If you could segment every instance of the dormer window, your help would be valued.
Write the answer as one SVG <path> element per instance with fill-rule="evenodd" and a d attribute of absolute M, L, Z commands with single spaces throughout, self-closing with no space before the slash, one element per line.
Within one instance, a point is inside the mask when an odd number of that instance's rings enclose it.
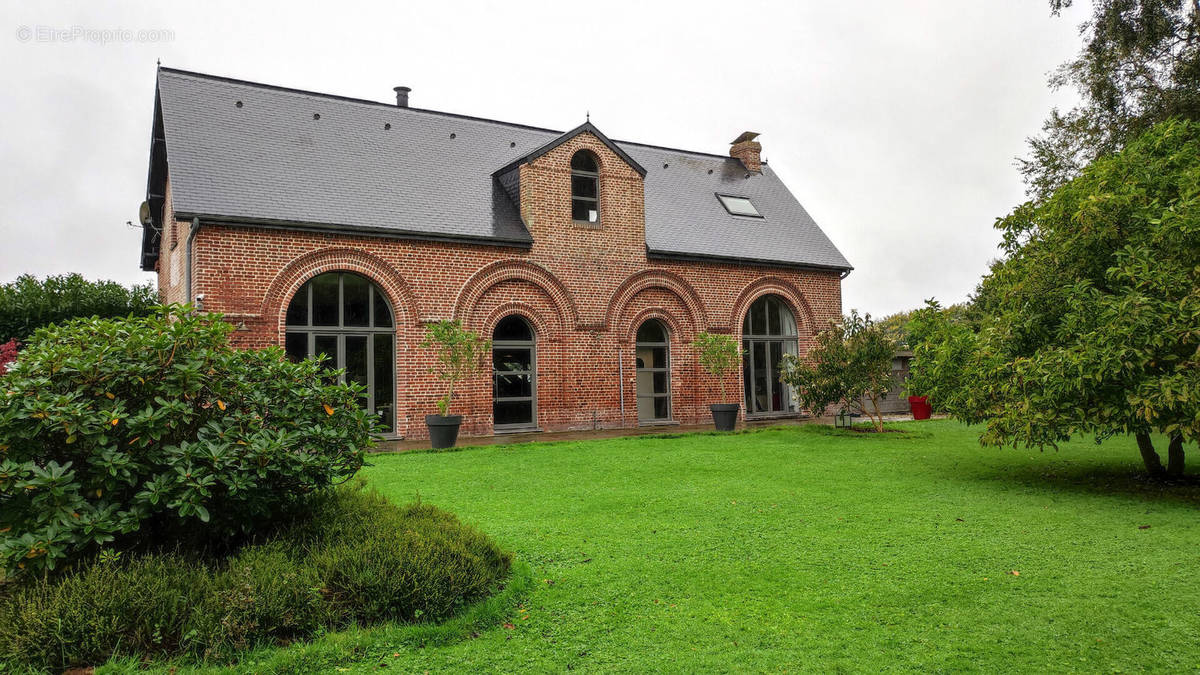
<path fill-rule="evenodd" d="M 580 150 L 573 155 L 571 162 L 571 181 L 572 219 L 577 222 L 594 224 L 599 222 L 598 192 L 598 163 L 594 154 L 586 150 Z"/>

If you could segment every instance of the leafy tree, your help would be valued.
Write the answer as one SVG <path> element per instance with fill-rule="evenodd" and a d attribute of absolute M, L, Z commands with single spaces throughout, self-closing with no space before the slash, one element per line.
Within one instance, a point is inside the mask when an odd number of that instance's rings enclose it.
<path fill-rule="evenodd" d="M 973 396 L 977 394 L 974 384 L 978 353 L 978 336 L 974 324 L 955 311 L 959 304 L 944 309 L 935 299 L 928 299 L 924 308 L 913 311 L 906 328 L 913 355 L 905 387 L 910 395 L 925 396 L 934 410 L 960 415 L 973 404 Z"/>
<path fill-rule="evenodd" d="M 736 368 L 743 353 L 735 338 L 729 335 L 721 334 L 714 334 L 704 331 L 698 333 L 693 343 L 693 347 L 696 351 L 700 365 L 704 370 L 717 379 L 721 394 L 721 400 L 726 402 L 725 376 Z"/>
<path fill-rule="evenodd" d="M 815 345 L 804 359 L 786 354 L 781 364 L 781 381 L 796 389 L 804 407 L 820 415 L 832 404 L 840 403 L 842 407 L 858 411 L 870 418 L 876 431 L 883 431 L 883 421 L 878 402 L 892 385 L 891 366 L 895 353 L 895 342 L 867 315 L 861 316 L 853 309 L 850 314 L 817 336 Z"/>
<path fill-rule="evenodd" d="M 1076 175 L 1092 160 L 1120 149 L 1154 125 L 1171 117 L 1200 120 L 1200 0 L 1094 0 L 1092 17 L 1079 28 L 1086 41 L 1078 56 L 1061 66 L 1050 79 L 1052 88 L 1075 87 L 1082 99 L 1080 105 L 1068 111 L 1053 110 L 1040 137 L 1030 139 L 1031 155 L 1018 163 L 1032 194 L 1041 200 Z M 1049 0 L 1053 15 L 1072 5 L 1072 0 Z"/>
<path fill-rule="evenodd" d="M 482 364 L 491 347 L 490 341 L 482 338 L 474 332 L 464 328 L 458 320 L 432 323 L 428 328 L 426 336 L 420 346 L 426 349 L 436 350 L 437 367 L 430 367 L 430 372 L 447 383 L 446 394 L 437 401 L 438 412 L 443 416 L 448 415 L 454 392 L 455 384 L 464 380 L 481 369 Z"/>
<path fill-rule="evenodd" d="M 74 318 L 95 316 L 105 318 L 148 315 L 159 302 L 156 292 L 150 284 L 126 287 L 111 281 L 88 281 L 78 274 L 48 276 L 42 281 L 30 275 L 22 275 L 12 282 L 0 286 L 0 343 L 12 339 L 24 340 L 40 327 Z"/>
<path fill-rule="evenodd" d="M 19 357 L 0 379 L 0 562 L 9 574 L 53 568 L 107 542 L 135 544 L 182 536 L 217 537 L 254 530 L 313 491 L 344 480 L 357 471 L 372 440 L 374 419 L 360 405 L 361 386 L 327 384 L 325 370 L 313 359 L 291 364 L 278 347 L 255 351 L 233 349 L 227 340 L 233 328 L 217 315 L 200 316 L 174 306 L 138 319 L 79 319 L 37 330 Z"/>
<path fill-rule="evenodd" d="M 1200 122 L 1169 121 L 1159 125 L 1115 155 L 1099 159 L 1042 203 L 1026 203 L 996 223 L 1003 234 L 1006 257 L 995 264 L 981 285 L 989 310 L 972 353 L 969 341 L 945 340 L 934 358 L 916 361 L 917 382 L 931 381 L 957 416 L 968 422 L 987 422 L 983 443 L 1052 446 L 1077 434 L 1133 435 L 1148 471 L 1155 476 L 1178 476 L 1184 473 L 1184 444 L 1200 440 Z M 1165 469 L 1152 443 L 1153 432 L 1168 436 L 1168 463 Z M 952 360 L 964 360 L 970 376 L 963 376 Z"/>

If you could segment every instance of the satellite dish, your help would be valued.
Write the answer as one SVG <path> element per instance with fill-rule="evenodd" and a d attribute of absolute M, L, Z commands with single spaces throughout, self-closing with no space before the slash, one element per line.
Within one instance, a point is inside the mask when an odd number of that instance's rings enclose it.
<path fill-rule="evenodd" d="M 150 206 L 148 201 L 143 201 L 139 208 L 139 221 L 144 226 L 148 226 L 152 223 Z"/>

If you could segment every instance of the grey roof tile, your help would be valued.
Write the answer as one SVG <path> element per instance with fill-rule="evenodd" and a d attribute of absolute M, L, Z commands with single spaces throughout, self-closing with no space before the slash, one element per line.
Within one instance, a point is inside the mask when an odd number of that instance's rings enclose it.
<path fill-rule="evenodd" d="M 159 72 L 159 93 L 175 211 L 179 214 L 372 230 L 527 245 L 531 239 L 506 188 L 493 172 L 555 140 L 562 132 L 506 123 L 273 87 L 163 68 Z M 850 265 L 769 167 L 748 177 L 737 159 L 618 141 L 614 142 L 645 169 L 646 244 L 652 254 L 727 258 L 848 269 Z M 717 193 L 750 197 L 765 218 L 759 219 L 731 216 L 715 197 Z"/>

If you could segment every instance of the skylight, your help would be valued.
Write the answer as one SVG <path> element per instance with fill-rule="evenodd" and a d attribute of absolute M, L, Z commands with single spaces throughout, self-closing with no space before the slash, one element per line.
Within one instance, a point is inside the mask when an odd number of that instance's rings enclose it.
<path fill-rule="evenodd" d="M 717 194 L 718 198 L 730 214 L 736 215 L 763 218 L 749 198 Z"/>

